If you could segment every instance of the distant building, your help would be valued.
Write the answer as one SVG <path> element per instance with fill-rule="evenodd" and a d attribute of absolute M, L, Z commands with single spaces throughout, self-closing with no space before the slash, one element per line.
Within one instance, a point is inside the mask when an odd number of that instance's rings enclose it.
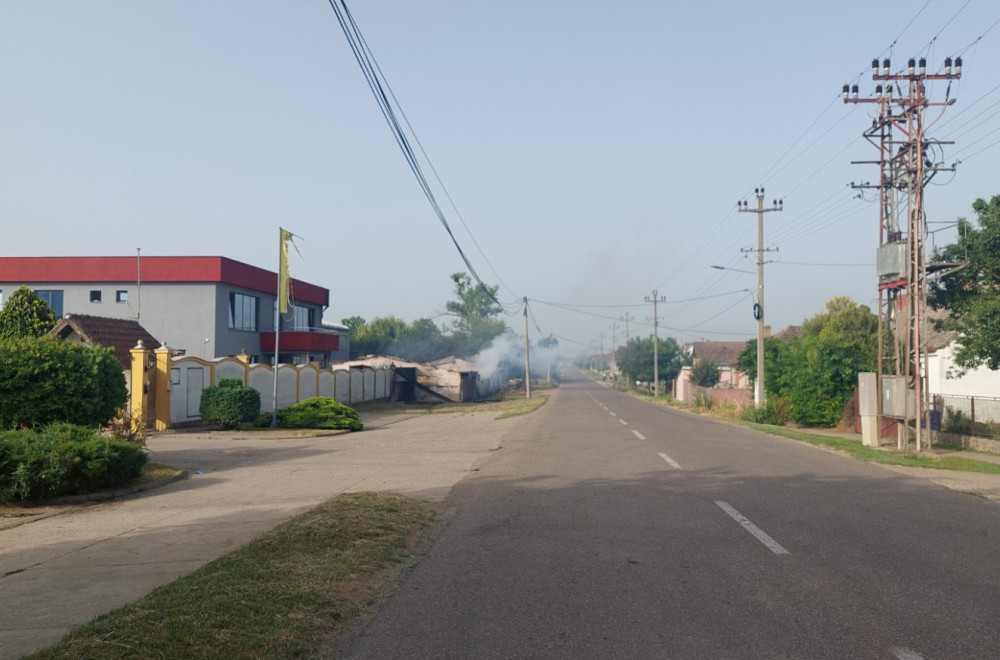
<path fill-rule="evenodd" d="M 203 358 L 235 356 L 245 351 L 251 362 L 271 363 L 274 357 L 277 273 L 222 257 L 0 257 L 0 303 L 23 284 L 43 298 L 60 319 L 69 314 L 136 320 L 158 339 L 177 352 Z M 346 337 L 350 332 L 341 326 L 323 327 L 322 317 L 330 302 L 327 288 L 293 279 L 291 283 L 292 308 L 281 320 L 279 342 L 280 362 L 294 364 L 317 362 L 322 366 L 348 358 Z"/>

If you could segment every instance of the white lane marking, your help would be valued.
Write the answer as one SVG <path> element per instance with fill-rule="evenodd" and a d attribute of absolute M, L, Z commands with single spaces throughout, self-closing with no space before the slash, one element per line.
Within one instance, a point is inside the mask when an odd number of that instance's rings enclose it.
<path fill-rule="evenodd" d="M 898 660 L 923 660 L 923 657 L 919 654 L 906 648 L 896 647 L 892 647 L 891 651 Z"/>
<path fill-rule="evenodd" d="M 680 465 L 674 460 L 666 454 L 661 452 L 661 453 L 657 454 L 667 463 L 672 467 L 676 469 L 682 469 Z"/>
<path fill-rule="evenodd" d="M 722 501 L 714 501 L 718 506 L 775 554 L 780 555 L 790 553 L 762 530 L 755 525 L 726 502 Z"/>
<path fill-rule="evenodd" d="M 640 433 L 636 430 L 633 429 L 632 432 L 638 439 L 642 440 L 646 440 L 646 438 Z"/>
<path fill-rule="evenodd" d="M 617 420 L 623 425 L 629 425 L 627 424 L 629 423 L 622 419 Z"/>
<path fill-rule="evenodd" d="M 616 413 L 609 411 L 610 415 L 615 416 L 613 417 L 617 417 Z"/>

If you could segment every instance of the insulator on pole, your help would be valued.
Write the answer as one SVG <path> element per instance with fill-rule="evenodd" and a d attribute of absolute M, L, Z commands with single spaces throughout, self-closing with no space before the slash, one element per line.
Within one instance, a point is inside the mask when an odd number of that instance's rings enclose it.
<path fill-rule="evenodd" d="M 954 64 L 955 70 L 954 72 L 956 76 L 961 75 L 962 69 L 962 59 L 960 56 L 955 58 Z"/>
<path fill-rule="evenodd" d="M 883 61 L 883 76 L 888 77 L 890 74 L 891 64 L 889 58 L 885 58 Z"/>
<path fill-rule="evenodd" d="M 911 57 L 908 61 L 908 72 L 911 76 L 915 74 L 915 59 Z"/>
<path fill-rule="evenodd" d="M 950 75 L 952 66 L 952 57 L 946 57 L 944 61 L 944 71 L 945 75 Z"/>
<path fill-rule="evenodd" d="M 844 100 L 847 101 L 849 97 L 850 91 L 850 87 L 848 84 L 844 84 L 842 90 L 842 95 Z"/>
<path fill-rule="evenodd" d="M 919 65 L 919 74 L 921 75 L 925 75 L 926 73 L 926 59 L 922 57 L 923 58 L 920 58 L 918 63 Z"/>
<path fill-rule="evenodd" d="M 853 99 L 857 100 L 859 96 L 859 86 L 856 84 L 852 86 L 851 93 Z"/>
<path fill-rule="evenodd" d="M 872 75 L 873 79 L 877 78 L 879 71 L 879 62 L 878 58 L 872 59 Z"/>

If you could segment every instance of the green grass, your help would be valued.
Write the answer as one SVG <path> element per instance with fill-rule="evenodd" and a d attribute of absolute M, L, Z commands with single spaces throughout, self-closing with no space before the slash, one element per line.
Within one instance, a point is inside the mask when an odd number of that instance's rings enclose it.
<path fill-rule="evenodd" d="M 990 474 L 1000 474 L 1000 464 L 956 456 L 936 456 L 928 454 L 902 453 L 881 450 L 864 446 L 857 440 L 832 436 L 826 436 L 775 426 L 759 424 L 737 420 L 728 420 L 734 423 L 763 432 L 836 450 L 860 460 L 876 463 L 912 467 L 941 469 Z"/>
<path fill-rule="evenodd" d="M 326 656 L 333 635 L 364 614 L 394 573 L 408 560 L 407 547 L 416 532 L 430 523 L 434 516 L 430 505 L 393 494 L 360 493 L 339 496 L 285 523 L 236 550 L 171 583 L 158 588 L 144 598 L 113 611 L 71 631 L 60 643 L 27 657 L 34 658 L 262 658 Z"/>

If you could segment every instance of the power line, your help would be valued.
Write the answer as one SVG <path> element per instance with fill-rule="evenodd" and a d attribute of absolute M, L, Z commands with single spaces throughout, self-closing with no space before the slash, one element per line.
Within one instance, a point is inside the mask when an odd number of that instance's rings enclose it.
<path fill-rule="evenodd" d="M 336 0 L 327 0 L 333 10 L 358 64 L 393 135 L 420 187 L 470 273 L 496 304 L 503 306 L 482 280 L 456 238 L 423 172 L 419 162 L 400 123 L 385 91 L 388 85 L 370 49 L 344 0 L 340 0 L 339 7 Z"/>

